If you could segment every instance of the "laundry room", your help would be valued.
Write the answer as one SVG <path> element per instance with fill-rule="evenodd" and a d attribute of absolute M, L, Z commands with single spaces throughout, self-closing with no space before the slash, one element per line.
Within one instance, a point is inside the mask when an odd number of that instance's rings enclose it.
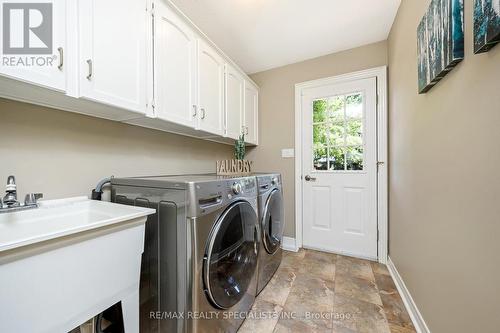
<path fill-rule="evenodd" d="M 0 0 L 0 263 L 0 333 L 271 333 L 294 332 L 383 333 L 497 333 L 500 326 L 498 295 L 498 253 L 500 178 L 495 175 L 500 159 L 500 93 L 500 0 L 97 0 Z"/>

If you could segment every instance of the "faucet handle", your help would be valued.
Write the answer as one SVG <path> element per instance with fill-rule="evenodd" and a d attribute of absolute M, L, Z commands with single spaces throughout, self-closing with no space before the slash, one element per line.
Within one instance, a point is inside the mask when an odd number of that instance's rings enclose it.
<path fill-rule="evenodd" d="M 25 206 L 32 205 L 37 205 L 37 201 L 42 198 L 43 198 L 43 193 L 30 193 L 25 195 Z"/>

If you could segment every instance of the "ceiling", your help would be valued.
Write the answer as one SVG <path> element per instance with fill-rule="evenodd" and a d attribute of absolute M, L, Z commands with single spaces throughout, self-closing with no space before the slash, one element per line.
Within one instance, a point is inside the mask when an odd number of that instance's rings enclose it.
<path fill-rule="evenodd" d="M 388 35 L 401 0 L 172 0 L 192 21 L 247 73 L 253 73 L 348 49 L 384 40 Z"/>

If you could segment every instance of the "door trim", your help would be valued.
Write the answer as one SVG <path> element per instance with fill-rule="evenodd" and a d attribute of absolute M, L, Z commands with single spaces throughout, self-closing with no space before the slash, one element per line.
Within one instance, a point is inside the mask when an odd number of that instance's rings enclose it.
<path fill-rule="evenodd" d="M 377 161 L 383 164 L 378 163 L 377 184 L 377 214 L 378 236 L 377 253 L 378 251 L 378 262 L 386 264 L 388 255 L 388 163 L 387 159 L 388 155 L 388 140 L 387 125 L 388 121 L 387 102 L 387 66 L 382 66 L 376 68 L 310 81 L 299 83 L 295 85 L 295 236 L 296 248 L 301 248 L 303 243 L 302 228 L 303 230 L 303 214 L 302 163 L 302 116 L 301 99 L 303 90 L 326 85 L 343 83 L 351 81 L 375 77 L 377 81 Z"/>

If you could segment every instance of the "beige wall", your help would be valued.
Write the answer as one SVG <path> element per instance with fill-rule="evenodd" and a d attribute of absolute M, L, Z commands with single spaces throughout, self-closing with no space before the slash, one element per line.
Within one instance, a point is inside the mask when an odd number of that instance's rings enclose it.
<path fill-rule="evenodd" d="M 443 333 L 498 332 L 500 325 L 500 180 L 498 169 L 500 162 L 500 45 L 486 54 L 476 55 L 472 53 L 472 24 L 473 0 L 465 0 L 465 37 L 466 59 L 426 95 L 417 95 L 416 28 L 430 1 L 407 0 L 402 2 L 389 38 L 390 126 L 390 254 L 432 332 Z"/>
<path fill-rule="evenodd" d="M 143 128 L 17 102 L 0 99 L 0 193 L 2 193 L 6 179 L 9 174 L 15 174 L 18 185 L 19 199 L 23 199 L 26 192 L 43 192 L 46 198 L 59 198 L 80 195 L 88 195 L 99 179 L 112 175 L 127 176 L 185 173 L 215 172 L 215 160 L 223 158 L 230 158 L 233 150 L 230 146 L 194 139 Z"/>
<path fill-rule="evenodd" d="M 294 87 L 296 83 L 347 73 L 380 66 L 387 64 L 387 42 L 380 42 L 358 48 L 329 55 L 282 67 L 258 73 L 251 76 L 260 87 L 259 104 L 259 111 L 260 145 L 249 152 L 248 158 L 254 160 L 254 168 L 258 171 L 278 171 L 283 175 L 284 181 L 285 203 L 285 217 L 286 221 L 285 236 L 295 237 L 294 200 L 294 158 L 287 159 L 281 158 L 281 149 L 294 147 L 294 106 L 295 95 Z"/>

